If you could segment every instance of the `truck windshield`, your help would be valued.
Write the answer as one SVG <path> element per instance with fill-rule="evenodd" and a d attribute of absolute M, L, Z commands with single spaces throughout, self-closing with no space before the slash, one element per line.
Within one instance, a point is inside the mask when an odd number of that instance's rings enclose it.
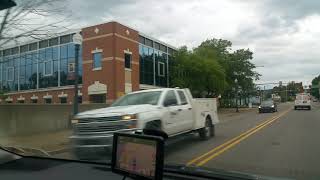
<path fill-rule="evenodd" d="M 123 106 L 132 105 L 147 104 L 156 105 L 158 102 L 161 92 L 162 91 L 153 91 L 151 92 L 145 92 L 130 94 L 124 96 L 111 105 L 112 106 Z"/>

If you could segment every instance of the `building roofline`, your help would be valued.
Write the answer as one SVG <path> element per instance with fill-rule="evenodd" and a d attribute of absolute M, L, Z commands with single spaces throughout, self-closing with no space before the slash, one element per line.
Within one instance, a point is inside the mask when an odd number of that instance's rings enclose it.
<path fill-rule="evenodd" d="M 19 41 L 13 45 L 12 44 L 10 45 L 5 46 L 7 45 L 5 45 L 0 48 L 0 52 L 2 50 L 4 50 L 16 47 L 25 45 L 34 43 L 39 42 L 43 40 L 47 40 L 58 37 L 65 35 L 74 33 L 81 32 L 81 29 L 70 29 L 62 32 L 56 33 L 53 34 L 55 35 L 50 37 L 48 36 L 46 37 L 41 40 L 34 39 L 28 40 Z"/>
<path fill-rule="evenodd" d="M 144 33 L 138 31 L 139 35 L 140 35 L 153 41 L 157 42 L 166 46 L 175 50 L 177 50 L 179 49 L 167 43 L 160 40 L 154 38 Z"/>
<path fill-rule="evenodd" d="M 87 27 L 82 27 L 84 28 L 100 25 L 108 23 L 117 23 L 121 25 L 129 28 L 134 30 L 138 32 L 138 34 L 153 41 L 157 42 L 175 50 L 179 49 L 178 48 L 160 40 L 141 32 L 135 28 L 132 27 L 117 21 L 116 21 L 113 20 L 108 22 L 96 24 L 90 25 L 85 26 Z M 1 47 L 0 50 L 10 49 L 11 48 L 25 45 L 37 42 L 39 42 L 42 40 L 31 39 L 33 40 L 26 40 L 20 41 L 17 43 Z M 44 38 L 43 40 L 51 39 L 57 37 L 78 32 L 82 32 L 81 31 L 82 28 L 79 28 L 75 29 L 70 29 L 62 32 L 56 33 L 54 33 L 54 36 L 50 37 L 49 36 Z"/>

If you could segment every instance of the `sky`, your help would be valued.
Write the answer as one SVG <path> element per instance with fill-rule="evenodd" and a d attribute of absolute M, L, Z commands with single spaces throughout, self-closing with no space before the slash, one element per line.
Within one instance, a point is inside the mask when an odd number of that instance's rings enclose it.
<path fill-rule="evenodd" d="M 70 18 L 76 28 L 112 21 L 117 21 L 176 47 L 187 45 L 190 49 L 199 45 L 202 41 L 212 38 L 220 38 L 232 41 L 234 50 L 241 48 L 248 48 L 254 52 L 254 56 L 253 63 L 257 65 L 256 71 L 263 75 L 257 83 L 298 81 L 302 81 L 305 85 L 310 84 L 312 79 L 320 73 L 320 0 L 314 0 L 222 0 L 160 0 L 139 0 L 135 1 L 131 0 L 67 0 L 65 6 L 72 15 Z"/>

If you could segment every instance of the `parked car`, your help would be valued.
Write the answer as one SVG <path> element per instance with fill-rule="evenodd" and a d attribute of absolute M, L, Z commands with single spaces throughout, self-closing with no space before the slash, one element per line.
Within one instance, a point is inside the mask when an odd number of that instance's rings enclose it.
<path fill-rule="evenodd" d="M 135 132 L 144 129 L 156 129 L 165 132 L 169 138 L 186 133 L 197 132 L 202 139 L 208 139 L 215 135 L 215 126 L 219 121 L 217 113 L 217 102 L 215 98 L 193 98 L 189 90 L 190 89 L 164 88 L 159 89 L 145 90 L 130 93 L 120 98 L 109 107 L 100 109 L 92 110 L 80 113 L 72 120 L 73 126 L 73 135 L 69 138 L 72 140 L 74 152 L 77 157 L 81 159 L 82 154 L 88 154 L 88 152 L 96 152 L 94 153 L 104 152 L 106 148 L 112 147 L 113 132 Z"/>
<path fill-rule="evenodd" d="M 300 109 L 306 109 L 311 110 L 311 98 L 309 94 L 305 93 L 299 93 L 301 94 L 297 94 L 296 96 L 294 108 L 295 110 Z"/>
<path fill-rule="evenodd" d="M 259 113 L 270 112 L 277 112 L 277 104 L 273 102 L 275 101 L 263 101 L 258 108 L 259 112 Z"/>

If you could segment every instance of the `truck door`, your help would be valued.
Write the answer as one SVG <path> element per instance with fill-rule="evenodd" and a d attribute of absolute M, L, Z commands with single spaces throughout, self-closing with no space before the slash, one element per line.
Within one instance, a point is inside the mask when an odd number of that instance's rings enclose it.
<path fill-rule="evenodd" d="M 179 123 L 182 128 L 183 131 L 191 130 L 193 127 L 193 122 L 194 124 L 193 118 L 191 102 L 188 102 L 185 92 L 182 90 L 177 90 L 178 95 L 179 97 L 180 103 L 180 107 L 179 111 L 181 112 L 179 117 L 180 119 L 178 123 Z"/>
<path fill-rule="evenodd" d="M 164 129 L 165 131 L 169 136 L 177 133 L 181 132 L 182 128 L 179 125 L 180 118 L 181 114 L 180 106 L 178 103 L 177 97 L 175 91 L 173 90 L 168 90 L 163 101 L 163 105 L 165 109 L 164 116 L 163 114 Z"/>

